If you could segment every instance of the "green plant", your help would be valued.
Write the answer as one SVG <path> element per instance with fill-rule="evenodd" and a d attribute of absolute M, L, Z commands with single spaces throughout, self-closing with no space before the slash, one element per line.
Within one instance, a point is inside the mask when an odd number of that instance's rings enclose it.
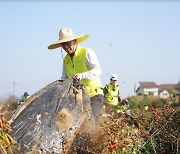
<path fill-rule="evenodd" d="M 5 132 L 10 128 L 6 125 L 7 123 L 5 122 L 7 122 L 5 118 L 2 116 L 0 119 L 0 152 L 5 154 L 12 153 L 14 152 L 12 150 L 14 145 L 14 141 L 12 137 L 7 133 Z"/>
<path fill-rule="evenodd" d="M 137 108 L 144 110 L 144 108 L 147 104 L 151 104 L 154 106 L 152 107 L 161 108 L 164 106 L 168 104 L 168 100 L 162 99 L 158 97 L 152 96 L 142 95 L 138 96 L 140 95 L 136 96 L 133 96 L 128 98 L 130 107 L 132 109 L 139 109 Z"/>

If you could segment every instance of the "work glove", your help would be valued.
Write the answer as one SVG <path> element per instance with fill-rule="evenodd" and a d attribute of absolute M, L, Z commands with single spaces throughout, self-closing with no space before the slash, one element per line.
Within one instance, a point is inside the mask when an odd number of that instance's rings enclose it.
<path fill-rule="evenodd" d="M 107 87 L 104 87 L 103 90 L 104 95 L 105 95 L 109 92 L 108 91 Z"/>
<path fill-rule="evenodd" d="M 74 74 L 72 77 L 72 78 L 81 80 L 82 78 L 82 74 L 78 73 L 79 74 Z"/>

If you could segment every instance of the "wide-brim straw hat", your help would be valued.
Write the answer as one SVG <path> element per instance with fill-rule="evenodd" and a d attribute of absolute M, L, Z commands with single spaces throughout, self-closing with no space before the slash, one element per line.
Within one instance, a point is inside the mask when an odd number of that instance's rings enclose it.
<path fill-rule="evenodd" d="M 62 28 L 59 32 L 59 40 L 56 42 L 48 46 L 48 49 L 53 49 L 61 47 L 61 43 L 67 42 L 69 41 L 76 40 L 76 43 L 79 43 L 84 41 L 90 36 L 86 35 L 80 35 L 78 36 L 74 35 L 74 34 L 71 28 Z"/>

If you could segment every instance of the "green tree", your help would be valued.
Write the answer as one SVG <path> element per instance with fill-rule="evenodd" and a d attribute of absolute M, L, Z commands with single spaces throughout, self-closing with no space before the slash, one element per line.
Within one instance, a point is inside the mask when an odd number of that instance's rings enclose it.
<path fill-rule="evenodd" d="M 174 88 L 173 87 L 169 87 L 167 91 L 168 91 L 170 95 L 173 95 L 174 91 Z"/>
<path fill-rule="evenodd" d="M 170 98 L 173 103 L 172 95 L 173 97 L 174 92 L 174 88 L 173 87 L 169 87 L 167 90 L 170 95 Z"/>

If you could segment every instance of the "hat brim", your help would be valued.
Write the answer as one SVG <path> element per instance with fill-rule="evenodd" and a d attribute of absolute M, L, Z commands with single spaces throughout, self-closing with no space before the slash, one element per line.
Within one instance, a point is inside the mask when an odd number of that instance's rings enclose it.
<path fill-rule="evenodd" d="M 117 81 L 118 80 L 112 79 L 109 80 L 113 81 Z"/>
<path fill-rule="evenodd" d="M 56 42 L 48 46 L 48 49 L 55 49 L 61 47 L 61 45 L 62 43 L 74 40 L 76 40 L 76 43 L 79 43 L 84 41 L 90 36 L 86 35 L 81 35 L 79 36 L 73 36 L 59 40 Z"/>

